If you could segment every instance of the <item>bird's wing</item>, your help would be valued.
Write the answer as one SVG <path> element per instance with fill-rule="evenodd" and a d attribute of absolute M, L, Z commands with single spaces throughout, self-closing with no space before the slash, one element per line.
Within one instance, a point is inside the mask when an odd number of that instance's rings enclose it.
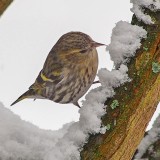
<path fill-rule="evenodd" d="M 50 84 L 55 85 L 56 85 L 63 80 L 63 66 L 56 55 L 56 54 L 50 52 L 44 64 L 43 68 L 40 72 L 34 84 L 30 86 L 29 90 L 30 89 L 33 89 L 44 88 Z"/>

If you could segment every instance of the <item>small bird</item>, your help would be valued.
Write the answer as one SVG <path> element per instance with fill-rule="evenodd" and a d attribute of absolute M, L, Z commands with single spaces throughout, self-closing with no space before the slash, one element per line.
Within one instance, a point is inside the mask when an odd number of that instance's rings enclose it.
<path fill-rule="evenodd" d="M 92 38 L 86 34 L 81 32 L 70 32 L 61 36 L 60 38 L 50 51 L 47 57 L 43 67 L 35 81 L 24 94 L 21 95 L 16 101 L 11 104 L 11 106 L 20 101 L 26 98 L 41 99 L 48 99 L 55 102 L 63 104 L 69 103 L 73 103 L 75 105 L 79 107 L 78 101 L 87 91 L 93 83 L 97 72 L 98 64 L 98 57 L 96 48 L 105 44 L 98 43 L 92 40 Z"/>

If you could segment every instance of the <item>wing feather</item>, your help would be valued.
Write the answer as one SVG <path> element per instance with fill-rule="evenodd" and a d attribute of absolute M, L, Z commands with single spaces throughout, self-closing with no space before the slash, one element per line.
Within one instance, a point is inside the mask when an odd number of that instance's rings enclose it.
<path fill-rule="evenodd" d="M 36 79 L 35 83 L 30 86 L 29 89 L 39 89 L 46 88 L 46 86 L 51 85 L 55 85 L 62 81 L 64 76 L 63 75 L 63 66 L 56 54 L 52 52 L 51 51 L 47 57 L 42 70 L 40 72 L 37 78 Z"/>

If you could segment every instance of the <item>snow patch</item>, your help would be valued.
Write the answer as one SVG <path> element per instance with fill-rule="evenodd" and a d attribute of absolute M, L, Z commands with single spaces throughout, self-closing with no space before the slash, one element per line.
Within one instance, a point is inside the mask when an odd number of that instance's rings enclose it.
<path fill-rule="evenodd" d="M 145 13 L 144 14 L 144 9 L 143 9 L 144 7 L 149 9 L 153 11 L 156 11 L 160 9 L 160 0 L 130 0 L 131 3 L 133 3 L 133 8 L 132 6 L 131 11 L 135 14 L 138 19 L 143 21 L 144 23 L 149 24 L 154 24 L 154 23 L 150 16 Z"/>
<path fill-rule="evenodd" d="M 160 114 L 155 121 L 152 127 L 148 132 L 148 133 L 142 140 L 138 147 L 138 152 L 135 156 L 135 160 L 143 160 L 141 159 L 144 154 L 148 150 L 150 146 L 160 138 Z"/>
<path fill-rule="evenodd" d="M 140 42 L 142 38 L 146 38 L 147 32 L 141 27 L 135 25 L 131 25 L 130 23 L 122 21 L 121 21 L 117 23 L 115 28 L 113 29 L 112 33 L 111 42 L 107 48 L 107 51 L 108 49 L 111 57 L 111 60 L 114 61 L 114 65 L 117 66 L 119 66 L 119 64 L 128 62 L 128 58 L 131 57 L 133 57 L 135 54 L 137 49 L 140 48 L 141 44 Z"/>
<path fill-rule="evenodd" d="M 5 160 L 11 159 L 14 160 L 22 159 L 23 160 L 43 160 L 44 155 L 48 152 L 47 151 L 51 149 L 63 136 L 68 130 L 69 126 L 73 123 L 63 125 L 63 128 L 57 131 L 49 131 L 40 129 L 37 127 L 28 122 L 24 121 L 21 120 L 19 116 L 15 115 L 13 112 L 8 109 L 4 107 L 2 103 L 0 103 L 0 159 Z"/>

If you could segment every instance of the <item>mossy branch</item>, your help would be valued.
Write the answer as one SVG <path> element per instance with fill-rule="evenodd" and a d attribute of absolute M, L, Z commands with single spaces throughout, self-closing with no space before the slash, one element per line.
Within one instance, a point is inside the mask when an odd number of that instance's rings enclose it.
<path fill-rule="evenodd" d="M 0 0 L 0 17 L 3 13 L 11 3 L 13 0 Z"/>
<path fill-rule="evenodd" d="M 132 81 L 127 83 L 120 87 L 116 89 L 116 94 L 113 98 L 106 101 L 105 103 L 108 107 L 107 108 L 107 114 L 102 118 L 103 124 L 111 127 L 104 135 L 100 134 L 95 135 L 91 135 L 88 142 L 84 147 L 81 153 L 81 159 L 84 160 L 130 160 L 133 156 L 136 149 L 144 135 L 147 126 L 151 118 L 154 113 L 160 99 L 160 72 L 159 68 L 160 64 L 160 11 L 152 12 L 146 8 L 147 15 L 148 14 L 154 19 L 155 23 L 154 25 L 147 25 L 143 23 L 138 21 L 134 14 L 132 19 L 132 23 L 143 27 L 148 32 L 147 39 L 143 40 L 141 48 L 137 50 L 136 57 L 132 58 L 128 66 L 129 70 L 128 74 Z M 116 108 L 115 106 L 113 110 L 113 103 L 118 102 Z"/>

